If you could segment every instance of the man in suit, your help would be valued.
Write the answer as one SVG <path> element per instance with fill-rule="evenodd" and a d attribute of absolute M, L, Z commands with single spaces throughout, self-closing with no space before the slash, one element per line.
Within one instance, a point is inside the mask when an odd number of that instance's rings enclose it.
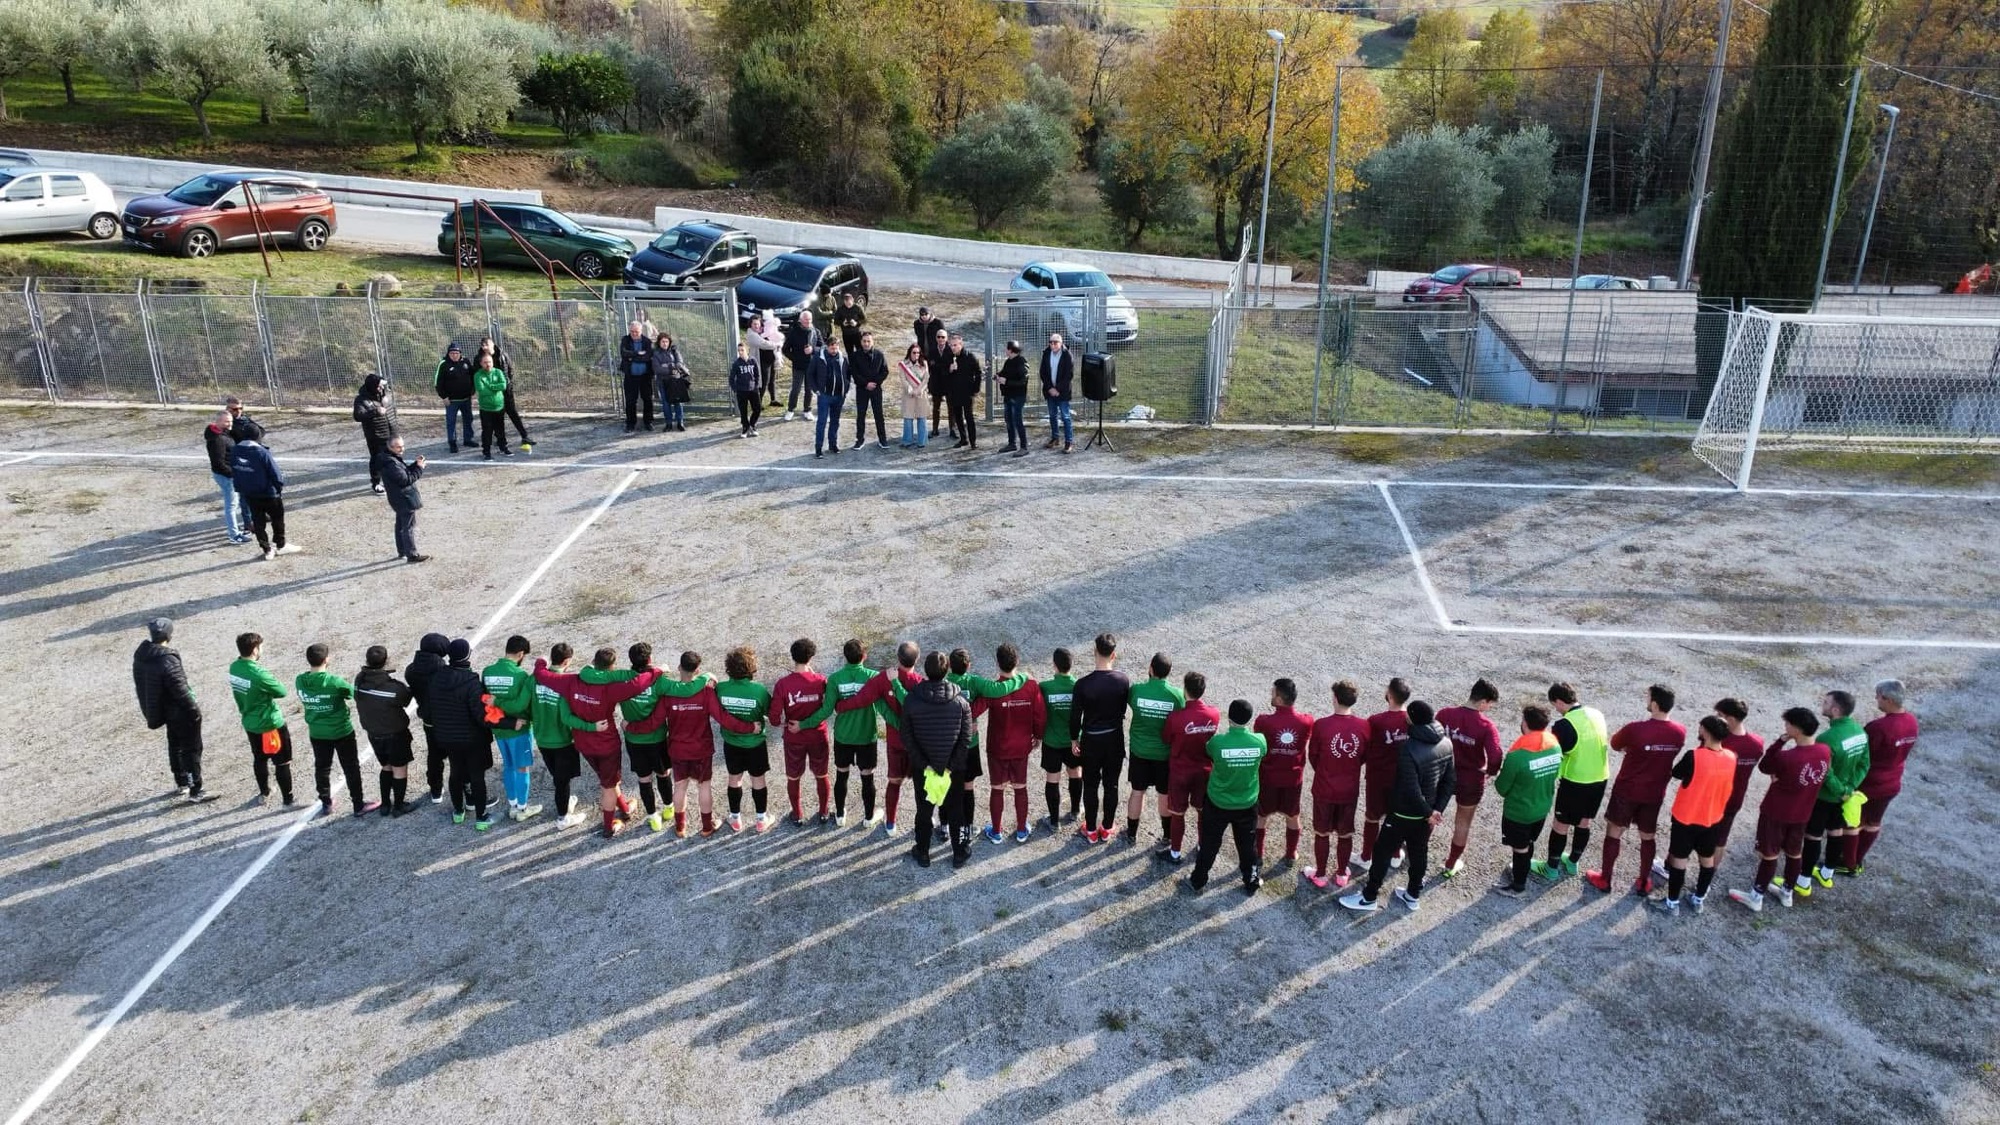
<path fill-rule="evenodd" d="M 398 555 L 410 563 L 426 562 L 430 556 L 418 552 L 414 535 L 417 513 L 422 505 L 417 483 L 424 470 L 426 460 L 421 454 L 412 462 L 404 462 L 403 455 L 405 447 L 403 439 L 399 435 L 392 438 L 385 449 L 376 455 L 372 468 L 381 476 L 388 501 L 395 514 L 395 538 Z"/>
<path fill-rule="evenodd" d="M 848 361 L 857 405 L 857 433 L 854 448 L 859 449 L 864 445 L 868 412 L 872 409 L 879 448 L 887 448 L 883 409 L 884 386 L 888 382 L 889 370 L 884 354 L 875 346 L 873 332 L 863 331 L 859 337 L 860 347 L 850 353 Z"/>
<path fill-rule="evenodd" d="M 1060 441 L 1064 453 L 1071 452 L 1073 441 L 1072 398 L 1074 374 L 1073 360 L 1060 333 L 1052 333 L 1040 361 L 1039 372 L 1040 385 L 1048 408 L 1051 435 L 1044 448 L 1054 448 Z"/>
<path fill-rule="evenodd" d="M 807 368 L 807 388 L 814 395 L 817 408 L 815 431 L 815 458 L 821 457 L 828 453 L 838 454 L 841 412 L 850 384 L 848 364 L 837 339 L 826 339 L 814 353 Z"/>

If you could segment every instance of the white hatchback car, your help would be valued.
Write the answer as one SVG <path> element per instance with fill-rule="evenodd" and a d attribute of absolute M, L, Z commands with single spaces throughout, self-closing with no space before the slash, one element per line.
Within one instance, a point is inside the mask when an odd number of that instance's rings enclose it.
<path fill-rule="evenodd" d="M 118 206 L 109 187 L 97 176 L 87 172 L 35 166 L 0 166 L 0 236 L 81 232 L 101 241 L 119 236 Z"/>

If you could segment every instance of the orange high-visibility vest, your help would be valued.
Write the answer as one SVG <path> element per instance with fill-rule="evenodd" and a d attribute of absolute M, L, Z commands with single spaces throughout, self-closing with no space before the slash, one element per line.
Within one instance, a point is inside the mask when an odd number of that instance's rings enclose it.
<path fill-rule="evenodd" d="M 1691 780 L 1683 782 L 1676 796 L 1671 813 L 1674 820 L 1691 827 L 1707 827 L 1716 824 L 1722 817 L 1733 788 L 1737 757 L 1731 750 L 1696 747 L 1693 751 L 1693 775 Z"/>

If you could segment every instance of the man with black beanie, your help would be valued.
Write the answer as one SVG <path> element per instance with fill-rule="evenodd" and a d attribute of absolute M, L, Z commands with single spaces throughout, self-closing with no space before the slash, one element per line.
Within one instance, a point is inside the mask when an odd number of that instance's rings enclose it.
<path fill-rule="evenodd" d="M 493 765 L 491 736 L 483 680 L 470 666 L 471 645 L 461 637 L 448 642 L 447 664 L 430 675 L 426 696 L 429 706 L 428 722 L 438 741 L 442 743 L 450 766 L 449 785 L 455 825 L 465 823 L 468 798 L 473 808 L 475 830 L 483 832 L 491 828 L 485 772 Z"/>
<path fill-rule="evenodd" d="M 418 650 L 403 672 L 403 678 L 413 694 L 417 708 L 417 715 L 426 737 L 426 780 L 430 799 L 434 804 L 443 802 L 446 758 L 444 747 L 434 729 L 429 700 L 431 680 L 437 672 L 446 666 L 449 639 L 438 633 L 427 633 L 421 638 Z"/>
<path fill-rule="evenodd" d="M 171 648 L 174 621 L 160 616 L 147 623 L 148 639 L 140 643 L 133 656 L 133 672 L 139 707 L 149 729 L 166 728 L 169 764 L 178 792 L 194 804 L 214 800 L 203 788 L 201 765 L 202 753 L 201 712 L 188 683 L 180 655 Z"/>
<path fill-rule="evenodd" d="M 976 755 L 971 749 L 973 722 L 971 706 L 960 689 L 946 679 L 948 663 L 945 653 L 933 650 L 924 660 L 924 682 L 909 690 L 901 705 L 900 729 L 917 794 L 917 816 L 910 855 L 920 867 L 929 867 L 934 813 L 940 813 L 951 838 L 954 868 L 962 867 L 969 855 L 971 833 L 972 783 L 980 774 Z M 945 775 L 942 800 L 934 800 L 932 772 Z"/>

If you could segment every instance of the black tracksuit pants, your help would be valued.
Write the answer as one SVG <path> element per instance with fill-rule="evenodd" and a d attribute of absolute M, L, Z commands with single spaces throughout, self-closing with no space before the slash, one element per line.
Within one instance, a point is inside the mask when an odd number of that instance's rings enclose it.
<path fill-rule="evenodd" d="M 1241 877 L 1247 886 L 1257 871 L 1255 845 L 1256 809 L 1254 805 L 1241 809 L 1223 809 L 1207 803 L 1202 809 L 1199 821 L 1198 846 L 1191 882 L 1197 889 L 1205 884 L 1218 854 L 1225 831 L 1232 836 L 1237 853 Z"/>

